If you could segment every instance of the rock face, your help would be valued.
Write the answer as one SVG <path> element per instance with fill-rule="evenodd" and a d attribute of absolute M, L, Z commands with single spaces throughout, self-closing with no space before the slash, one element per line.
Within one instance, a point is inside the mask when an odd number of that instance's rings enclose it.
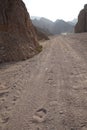
<path fill-rule="evenodd" d="M 85 8 L 81 10 L 78 17 L 78 21 L 75 27 L 75 32 L 78 33 L 87 32 L 87 4 L 83 7 Z"/>
<path fill-rule="evenodd" d="M 35 32 L 34 28 L 30 19 L 30 17 L 24 4 L 22 0 L 4 0 L 4 3 L 3 0 L 0 0 L 0 62 L 11 61 L 17 61 L 26 59 L 31 57 L 37 53 L 38 53 L 38 51 L 39 45 L 37 41 L 37 36 Z"/>

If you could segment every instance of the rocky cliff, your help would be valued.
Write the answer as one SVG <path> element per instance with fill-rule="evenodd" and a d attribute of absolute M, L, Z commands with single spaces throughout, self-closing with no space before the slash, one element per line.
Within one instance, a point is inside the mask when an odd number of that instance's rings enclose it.
<path fill-rule="evenodd" d="M 0 62 L 11 61 L 16 61 L 23 60 L 29 58 L 38 53 L 39 49 L 39 45 L 37 41 L 37 36 L 35 32 L 34 28 L 30 19 L 30 17 L 25 6 L 25 5 L 22 0 L 4 0 L 4 3 L 3 0 L 0 0 Z"/>
<path fill-rule="evenodd" d="M 87 4 L 83 7 L 85 8 L 81 10 L 78 17 L 78 21 L 75 27 L 75 31 L 76 33 L 87 32 Z"/>

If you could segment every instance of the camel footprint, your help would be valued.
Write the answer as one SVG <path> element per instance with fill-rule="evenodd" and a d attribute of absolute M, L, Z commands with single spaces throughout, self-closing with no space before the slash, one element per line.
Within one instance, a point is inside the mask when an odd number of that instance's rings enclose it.
<path fill-rule="evenodd" d="M 10 119 L 8 113 L 4 113 L 0 115 L 0 124 L 3 124 L 8 123 L 9 119 Z"/>
<path fill-rule="evenodd" d="M 4 96 L 8 95 L 9 92 L 8 87 L 0 83 L 0 98 L 2 98 Z"/>
<path fill-rule="evenodd" d="M 47 110 L 43 108 L 39 109 L 38 109 L 33 116 L 33 121 L 39 123 L 47 121 L 46 120 L 47 114 Z"/>

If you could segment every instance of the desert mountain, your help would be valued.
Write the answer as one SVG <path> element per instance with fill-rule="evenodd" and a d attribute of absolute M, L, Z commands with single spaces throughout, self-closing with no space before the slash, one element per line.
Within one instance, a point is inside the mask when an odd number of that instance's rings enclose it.
<path fill-rule="evenodd" d="M 70 24 L 62 20 L 56 20 L 54 23 L 53 30 L 53 34 L 59 34 L 67 32 L 73 32 L 73 25 Z"/>
<path fill-rule="evenodd" d="M 77 19 L 76 17 L 75 19 L 74 19 L 70 21 L 68 21 L 68 23 L 74 26 L 75 26 L 78 20 Z"/>
<path fill-rule="evenodd" d="M 35 19 L 40 20 L 41 17 L 36 16 L 32 16 L 30 17 L 33 21 Z"/>
<path fill-rule="evenodd" d="M 42 17 L 43 18 L 37 19 L 38 18 L 32 19 L 32 23 L 41 30 L 43 30 L 43 32 L 49 35 L 52 33 L 53 23 L 51 20 L 47 19 Z"/>
<path fill-rule="evenodd" d="M 51 34 L 55 35 L 53 34 L 60 34 L 66 32 L 72 32 L 74 27 L 74 25 L 69 24 L 69 23 L 62 20 L 57 20 L 54 22 L 48 19 L 44 18 L 37 19 L 37 17 L 34 19 L 32 19 L 32 23 L 37 27 L 38 27 L 42 30 L 47 34 L 50 35 Z"/>
<path fill-rule="evenodd" d="M 78 21 L 75 27 L 75 31 L 76 33 L 87 32 L 87 4 L 83 7 L 85 8 L 81 10 L 78 16 Z"/>
<path fill-rule="evenodd" d="M 30 19 L 30 17 L 25 6 L 25 5 L 22 0 L 4 0 L 4 3 L 3 0 L 0 0 L 0 62 L 11 61 L 17 61 L 26 59 L 33 56 L 33 55 L 37 54 L 39 49 L 39 45 L 37 41 L 37 36 L 35 32 L 34 28 Z"/>

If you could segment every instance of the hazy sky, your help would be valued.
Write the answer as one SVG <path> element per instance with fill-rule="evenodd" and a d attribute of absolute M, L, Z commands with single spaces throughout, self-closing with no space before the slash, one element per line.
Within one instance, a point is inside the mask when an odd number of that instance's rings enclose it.
<path fill-rule="evenodd" d="M 57 19 L 65 19 L 63 20 L 67 21 L 71 20 L 77 17 L 80 10 L 83 8 L 84 4 L 87 4 L 87 0 L 23 0 L 26 5 L 27 8 L 30 14 L 30 16 L 38 16 L 47 18 L 54 21 Z"/>

